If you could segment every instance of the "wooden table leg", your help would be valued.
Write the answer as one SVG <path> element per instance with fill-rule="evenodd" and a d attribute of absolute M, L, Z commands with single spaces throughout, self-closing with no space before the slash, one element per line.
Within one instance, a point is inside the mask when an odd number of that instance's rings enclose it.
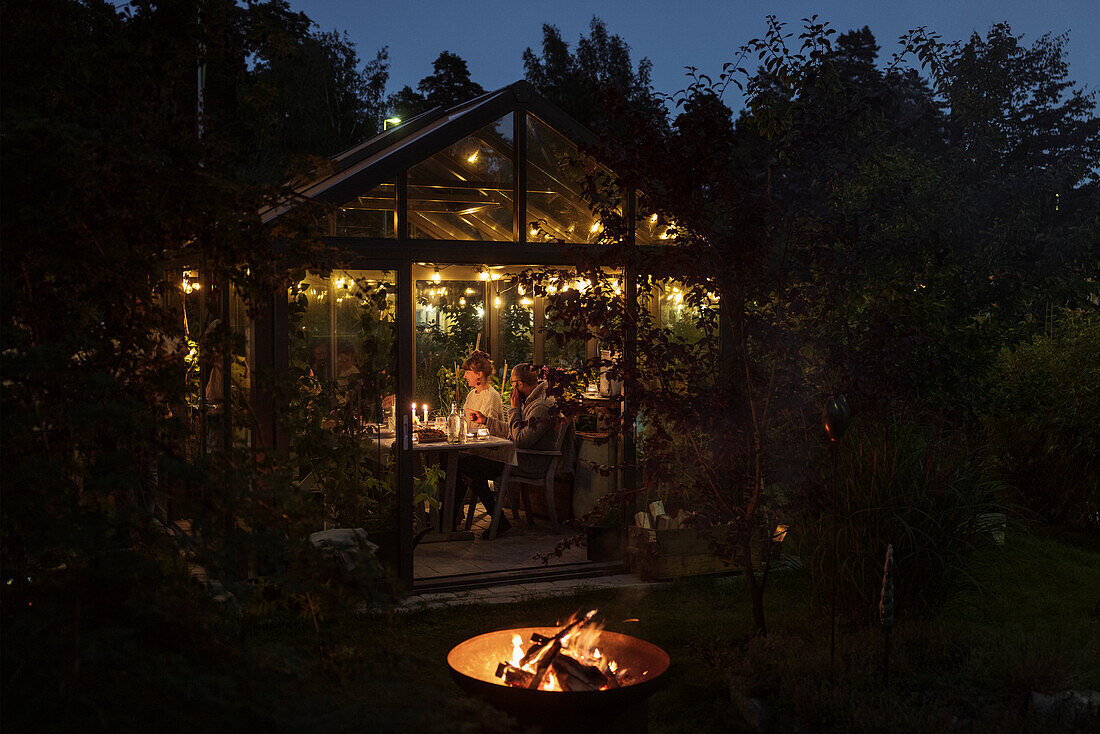
<path fill-rule="evenodd" d="M 444 532 L 452 532 L 454 528 L 455 504 L 456 500 L 455 493 L 457 475 L 458 451 L 448 451 L 447 458 L 445 488 L 442 518 L 442 528 Z"/>

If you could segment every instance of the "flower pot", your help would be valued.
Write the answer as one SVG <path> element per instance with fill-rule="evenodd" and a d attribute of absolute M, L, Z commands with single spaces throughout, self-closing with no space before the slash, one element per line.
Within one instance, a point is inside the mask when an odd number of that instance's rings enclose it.
<path fill-rule="evenodd" d="M 587 557 L 588 561 L 609 562 L 622 560 L 624 551 L 624 533 L 622 528 L 589 528 L 587 532 Z"/>

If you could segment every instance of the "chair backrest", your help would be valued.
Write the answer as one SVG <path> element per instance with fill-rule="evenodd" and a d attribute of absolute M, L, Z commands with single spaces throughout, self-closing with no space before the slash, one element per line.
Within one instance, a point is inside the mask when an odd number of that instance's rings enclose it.
<path fill-rule="evenodd" d="M 574 473 L 576 457 L 576 442 L 575 419 L 571 417 L 562 421 L 557 428 L 557 434 L 555 442 L 555 450 L 562 454 L 557 469 L 571 474 Z"/>

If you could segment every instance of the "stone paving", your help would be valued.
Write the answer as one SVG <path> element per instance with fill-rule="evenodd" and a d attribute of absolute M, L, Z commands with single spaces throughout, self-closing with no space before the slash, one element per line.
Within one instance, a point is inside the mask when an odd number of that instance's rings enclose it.
<path fill-rule="evenodd" d="M 646 591 L 664 586 L 670 582 L 643 582 L 631 574 L 617 574 L 611 576 L 526 583 L 450 592 L 425 593 L 409 597 L 396 608 L 400 611 L 416 611 L 448 606 L 475 604 L 507 604 L 554 596 L 569 595 L 579 592 L 600 589 L 614 589 Z"/>
<path fill-rule="evenodd" d="M 512 527 L 505 533 L 490 541 L 481 537 L 489 522 L 488 514 L 482 513 L 475 520 L 472 540 L 421 543 L 413 550 L 414 579 L 422 580 L 445 576 L 523 569 L 536 569 L 552 566 L 587 562 L 586 549 L 579 546 L 568 549 L 559 557 L 551 557 L 546 565 L 536 557 L 536 553 L 551 553 L 560 541 L 570 537 L 572 530 L 563 526 L 560 533 L 554 535 L 546 521 L 536 521 L 535 525 L 528 525 L 526 520 L 512 521 Z"/>

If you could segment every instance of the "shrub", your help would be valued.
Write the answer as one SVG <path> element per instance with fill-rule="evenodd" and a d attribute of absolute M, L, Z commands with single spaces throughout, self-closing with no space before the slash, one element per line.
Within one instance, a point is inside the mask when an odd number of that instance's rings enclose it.
<path fill-rule="evenodd" d="M 984 419 L 995 467 L 1020 504 L 1048 522 L 1099 532 L 1100 528 L 1100 408 L 1100 317 L 1093 311 L 1066 311 L 1053 321 L 1049 332 L 1002 354 L 995 372 L 997 391 Z"/>
<path fill-rule="evenodd" d="M 854 427 L 837 449 L 837 599 L 839 611 L 860 624 L 876 620 L 886 546 L 894 545 L 896 607 L 900 610 L 928 610 L 946 595 L 946 591 L 965 574 L 967 555 L 981 534 L 982 515 L 1000 509 L 995 501 L 997 485 L 990 479 L 962 434 L 900 418 L 881 423 Z M 815 598 L 822 603 L 829 601 L 832 564 L 832 524 L 828 511 L 801 517 L 796 521 L 798 552 L 810 576 Z M 827 481 L 833 481 L 827 461 L 822 468 Z"/>

